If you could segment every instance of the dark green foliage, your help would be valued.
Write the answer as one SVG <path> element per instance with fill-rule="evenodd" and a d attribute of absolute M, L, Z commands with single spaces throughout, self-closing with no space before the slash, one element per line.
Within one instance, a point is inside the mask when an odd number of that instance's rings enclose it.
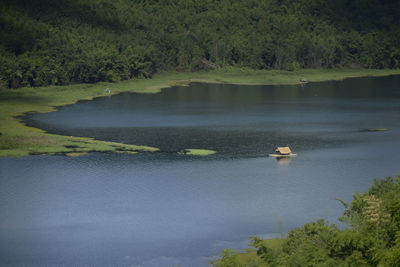
<path fill-rule="evenodd" d="M 251 265 L 242 260 L 242 266 L 352 266 L 400 266 L 400 176 L 388 178 L 384 180 L 376 180 L 367 193 L 356 193 L 352 202 L 345 205 L 346 209 L 341 219 L 349 224 L 349 229 L 340 230 L 335 225 L 331 225 L 322 220 L 315 222 L 308 223 L 301 227 L 290 231 L 284 241 L 281 249 L 271 249 L 266 246 L 265 240 L 258 238 L 253 238 L 252 244 L 257 250 L 257 258 L 252 260 L 258 264 Z M 222 261 L 212 262 L 216 266 L 235 266 L 230 264 L 237 262 L 240 254 L 232 252 L 222 254 Z"/>
<path fill-rule="evenodd" d="M 151 77 L 154 72 L 165 70 L 193 70 L 208 69 L 226 65 L 242 66 L 257 69 L 277 69 L 296 70 L 300 68 L 362 67 L 371 68 L 400 68 L 400 2 L 391 0 L 359 0 L 355 1 L 341 0 L 257 0 L 245 1 L 223 0 L 216 1 L 182 0 L 143 1 L 121 0 L 2 0 L 0 4 L 0 86 L 15 88 L 25 86 L 61 85 L 79 82 L 116 81 L 138 77 Z"/>

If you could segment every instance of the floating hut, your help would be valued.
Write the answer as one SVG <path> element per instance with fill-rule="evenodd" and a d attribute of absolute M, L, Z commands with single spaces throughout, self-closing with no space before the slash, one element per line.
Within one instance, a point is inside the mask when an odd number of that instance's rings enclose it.
<path fill-rule="evenodd" d="M 272 154 L 269 154 L 270 157 L 279 157 L 277 158 L 284 157 L 290 157 L 297 156 L 297 154 L 293 154 L 290 148 L 288 147 L 277 147 L 275 150 L 276 153 Z"/>

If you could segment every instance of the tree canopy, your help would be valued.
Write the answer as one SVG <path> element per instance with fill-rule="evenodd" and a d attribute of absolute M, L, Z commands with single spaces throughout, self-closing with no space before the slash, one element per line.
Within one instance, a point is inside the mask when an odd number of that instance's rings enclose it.
<path fill-rule="evenodd" d="M 157 71 L 170 70 L 180 71 L 205 69 L 228 65 L 258 69 L 276 69 L 295 70 L 301 68 L 361 67 L 368 68 L 400 68 L 400 2 L 395 0 L 225 0 L 117 0 L 1 0 L 0 8 L 0 86 L 12 88 L 31 86 L 61 85 L 81 82 L 116 81 L 138 77 L 149 77 Z"/>

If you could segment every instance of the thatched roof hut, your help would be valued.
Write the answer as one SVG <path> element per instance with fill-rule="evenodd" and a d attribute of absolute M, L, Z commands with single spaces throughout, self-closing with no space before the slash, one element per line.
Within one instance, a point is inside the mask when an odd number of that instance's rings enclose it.
<path fill-rule="evenodd" d="M 278 148 L 274 151 L 281 154 L 282 155 L 290 155 L 292 151 L 291 151 L 289 147 L 276 147 Z"/>

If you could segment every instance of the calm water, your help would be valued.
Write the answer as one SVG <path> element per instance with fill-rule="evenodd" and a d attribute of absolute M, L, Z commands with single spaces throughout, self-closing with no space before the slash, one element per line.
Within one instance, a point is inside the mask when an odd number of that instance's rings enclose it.
<path fill-rule="evenodd" d="M 246 248 L 250 234 L 273 238 L 308 221 L 323 218 L 335 223 L 343 210 L 335 196 L 349 201 L 355 190 L 365 191 L 375 177 L 383 177 L 400 173 L 400 85 L 400 77 L 351 79 L 341 82 L 316 83 L 305 86 L 248 86 L 193 84 L 189 87 L 172 87 L 154 95 L 128 94 L 106 97 L 61 108 L 58 112 L 31 115 L 26 118 L 29 123 L 53 133 L 94 137 L 98 139 L 160 147 L 163 152 L 126 155 L 94 153 L 76 158 L 61 156 L 32 156 L 19 159 L 0 157 L 0 263 L 4 266 L 178 266 L 203 266 L 224 248 Z M 288 162 L 266 157 L 277 145 L 290 145 L 299 155 Z M 177 151 L 186 148 L 203 148 L 216 150 L 217 154 L 206 158 L 177 155 Z M 389 128 L 384 132 L 364 132 L 365 128 Z"/>

